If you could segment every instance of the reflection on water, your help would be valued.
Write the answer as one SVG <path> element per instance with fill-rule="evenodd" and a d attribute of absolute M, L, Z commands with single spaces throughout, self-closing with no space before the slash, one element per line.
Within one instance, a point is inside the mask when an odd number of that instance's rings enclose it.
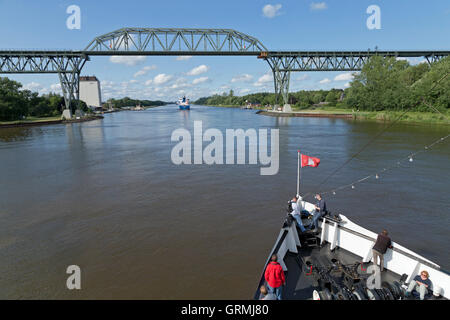
<path fill-rule="evenodd" d="M 31 136 L 36 136 L 40 134 L 42 134 L 42 132 L 41 128 L 37 127 L 14 127 L 12 128 L 1 128 L 0 139 L 1 142 L 7 142 L 22 141 Z"/>
<path fill-rule="evenodd" d="M 191 111 L 180 111 L 173 105 L 144 111 L 107 114 L 103 120 L 73 124 L 0 130 L 0 270 L 0 298 L 112 298 L 209 299 L 250 298 L 255 290 L 265 259 L 273 245 L 285 215 L 284 205 L 296 190 L 296 151 L 321 158 L 320 167 L 302 169 L 302 193 L 313 191 L 322 180 L 357 151 L 386 125 L 381 123 L 321 118 L 279 118 L 260 116 L 248 110 L 194 106 Z M 444 143 L 377 180 L 371 180 L 326 198 L 331 211 L 344 213 L 353 220 L 376 232 L 386 227 L 393 239 L 448 269 L 450 265 L 448 233 L 450 201 L 447 197 L 450 150 Z M 216 128 L 223 132 L 227 129 L 276 128 L 280 129 L 280 170 L 276 176 L 260 176 L 258 165 L 172 165 L 170 158 L 171 149 L 177 143 L 170 140 L 172 131 L 178 128 L 192 129 L 195 120 L 203 120 L 203 129 Z M 449 133 L 445 126 L 423 126 L 399 124 L 391 128 L 366 150 L 331 179 L 324 189 L 342 185 L 375 171 Z M 66 267 L 72 264 L 80 265 L 82 272 L 82 290 L 76 292 L 65 289 Z"/>

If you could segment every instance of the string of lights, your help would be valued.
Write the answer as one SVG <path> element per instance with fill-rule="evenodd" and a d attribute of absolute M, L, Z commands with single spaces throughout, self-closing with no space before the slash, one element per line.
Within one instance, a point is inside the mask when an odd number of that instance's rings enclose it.
<path fill-rule="evenodd" d="M 371 139 L 357 152 L 353 155 L 346 161 L 342 165 L 337 168 L 324 179 L 317 187 L 318 188 L 324 184 L 333 176 L 344 167 L 350 163 L 354 159 L 368 147 L 380 136 L 389 129 L 397 123 L 410 109 L 406 109 L 403 113 L 388 125 L 379 132 Z M 429 104 L 423 96 L 411 107 L 414 108 L 422 102 L 427 106 L 442 115 L 448 120 L 448 117 L 437 109 Z M 447 77 L 450 73 L 448 71 L 446 74 L 433 84 L 429 91 L 431 93 L 437 85 Z M 306 196 L 310 194 L 308 193 Z"/>
<path fill-rule="evenodd" d="M 440 143 L 447 139 L 450 135 L 448 135 L 437 140 L 431 144 L 418 151 L 411 154 L 406 157 L 399 160 L 393 165 L 389 167 L 384 168 L 380 171 L 355 181 L 351 183 L 340 186 L 330 190 L 318 193 L 325 194 L 331 193 L 335 195 L 337 191 L 350 187 L 354 190 L 356 184 L 363 182 L 373 177 L 376 179 L 380 179 L 380 174 L 392 169 L 400 166 L 403 161 L 407 160 L 411 162 L 416 155 L 426 151 L 433 146 L 438 143 Z M 349 159 L 340 166 L 329 175 L 320 183 L 318 187 L 322 185 L 327 181 L 335 174 L 348 164 L 351 160 L 356 159 L 356 157 L 381 135 L 391 127 L 403 117 L 409 110 L 405 110 L 400 116 L 389 125 L 382 130 Z M 418 105 L 420 101 L 426 105 L 429 108 L 442 115 L 447 121 L 449 120 L 448 116 L 440 111 L 430 104 L 422 96 L 414 106 Z M 431 93 L 437 85 L 446 78 L 450 73 L 447 73 L 437 81 L 434 84 L 430 90 Z M 311 191 L 303 196 L 306 197 L 312 194 Z"/>
<path fill-rule="evenodd" d="M 406 161 L 413 162 L 414 158 L 419 154 L 427 151 L 431 148 L 437 144 L 444 142 L 446 139 L 450 137 L 450 134 L 442 137 L 430 144 L 417 151 L 410 154 L 409 155 L 398 160 L 392 165 L 388 167 L 382 169 L 376 172 L 365 177 L 347 184 L 319 193 L 322 194 L 330 194 L 336 195 L 337 191 L 347 188 L 355 189 L 355 185 L 365 181 L 371 178 L 380 179 L 382 174 L 392 169 L 400 166 L 402 162 Z"/>

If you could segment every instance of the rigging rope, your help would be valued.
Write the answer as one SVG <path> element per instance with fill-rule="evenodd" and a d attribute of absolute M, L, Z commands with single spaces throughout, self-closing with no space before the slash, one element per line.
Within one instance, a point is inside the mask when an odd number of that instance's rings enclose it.
<path fill-rule="evenodd" d="M 407 108 L 401 115 L 375 135 L 372 139 L 367 142 L 359 151 L 354 154 L 340 166 L 336 169 L 323 180 L 316 188 L 317 189 L 330 179 L 333 176 L 344 167 L 360 154 L 380 136 L 400 120 L 409 110 Z M 425 105 L 441 114 L 447 119 L 449 118 L 437 109 L 429 104 L 427 102 L 423 96 L 410 108 L 411 109 L 415 107 L 422 101 Z M 364 181 L 368 179 L 374 175 L 370 175 L 363 178 L 354 182 L 355 183 L 345 185 L 332 190 L 334 192 L 340 189 L 350 186 L 354 189 L 354 184 Z M 437 81 L 434 84 L 429 91 L 431 92 L 439 83 L 447 77 L 450 73 L 447 73 Z M 429 146 L 425 147 L 425 150 L 435 144 L 448 138 L 448 134 L 447 136 L 440 139 Z M 392 169 L 394 166 L 387 168 L 382 171 L 383 172 Z M 312 192 L 308 192 L 310 193 L 306 193 L 304 197 L 306 197 L 312 194 Z M 410 156 L 414 155 L 418 153 L 423 152 L 423 150 L 411 155 Z"/>
<path fill-rule="evenodd" d="M 355 185 L 362 182 L 367 180 L 372 177 L 379 179 L 381 174 L 394 168 L 400 166 L 401 162 L 407 160 L 412 162 L 414 157 L 419 154 L 428 150 L 435 145 L 442 142 L 450 137 L 450 133 L 448 135 L 440 138 L 429 145 L 426 146 L 422 149 L 411 154 L 396 161 L 396 163 L 373 174 L 367 176 L 358 180 L 352 182 L 323 192 L 320 192 L 320 194 L 326 194 L 331 193 L 336 194 L 336 191 L 350 187 L 354 188 Z"/>

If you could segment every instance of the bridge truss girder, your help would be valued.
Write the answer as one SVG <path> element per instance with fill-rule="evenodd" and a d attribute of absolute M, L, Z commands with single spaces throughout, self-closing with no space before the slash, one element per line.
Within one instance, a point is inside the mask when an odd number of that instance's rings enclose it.
<path fill-rule="evenodd" d="M 269 51 L 258 39 L 243 33 L 230 29 L 140 28 L 123 28 L 95 38 L 83 51 L 0 51 L 0 73 L 58 73 L 67 109 L 71 107 L 71 101 L 79 98 L 79 76 L 82 68 L 91 55 L 206 55 L 227 56 L 234 55 L 257 56 L 266 60 L 271 68 L 274 76 L 274 85 L 278 103 L 280 95 L 286 105 L 288 101 L 290 72 L 303 71 L 360 71 L 370 57 L 376 55 L 398 57 L 425 57 L 430 64 L 450 55 L 450 51 L 295 51 Z"/>
<path fill-rule="evenodd" d="M 0 73 L 13 74 L 31 74 L 35 73 L 54 74 L 58 74 L 65 102 L 66 109 L 71 109 L 71 102 L 79 99 L 79 81 L 80 73 L 85 63 L 90 58 L 82 52 L 62 51 L 0 51 Z"/>
<path fill-rule="evenodd" d="M 203 52 L 253 53 L 257 54 L 262 51 L 267 51 L 267 49 L 258 39 L 237 31 L 230 29 L 192 29 L 181 28 L 177 29 L 169 28 L 123 28 L 107 34 L 97 37 L 85 48 L 84 52 L 127 52 L 183 52 Z"/>
<path fill-rule="evenodd" d="M 273 75 L 275 94 L 275 104 L 278 105 L 280 96 L 283 100 L 284 104 L 288 103 L 289 86 L 290 80 L 290 72 L 289 68 L 281 63 L 279 63 L 284 61 L 270 58 L 266 60 L 271 68 Z"/>

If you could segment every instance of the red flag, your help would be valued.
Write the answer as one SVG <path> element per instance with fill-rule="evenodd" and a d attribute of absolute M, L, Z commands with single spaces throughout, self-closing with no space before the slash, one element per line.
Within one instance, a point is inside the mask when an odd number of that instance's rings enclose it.
<path fill-rule="evenodd" d="M 313 167 L 317 167 L 320 163 L 320 159 L 318 158 L 307 156 L 302 154 L 301 157 L 301 167 L 309 166 Z"/>

